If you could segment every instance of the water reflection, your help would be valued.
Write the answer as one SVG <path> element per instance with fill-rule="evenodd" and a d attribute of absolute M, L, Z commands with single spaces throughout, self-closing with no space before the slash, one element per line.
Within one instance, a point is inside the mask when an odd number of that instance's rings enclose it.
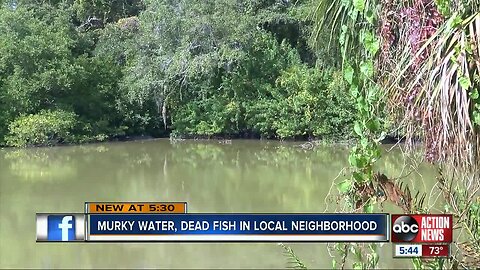
<path fill-rule="evenodd" d="M 282 254 L 282 249 L 275 244 L 54 244 L 35 244 L 34 212 L 81 212 L 84 201 L 187 201 L 191 212 L 323 212 L 326 207 L 324 200 L 328 193 L 332 181 L 347 164 L 348 148 L 344 146 L 322 146 L 313 151 L 304 150 L 295 146 L 299 143 L 268 141 L 235 141 L 230 145 L 224 145 L 214 141 L 188 141 L 172 144 L 167 140 L 156 140 L 122 143 L 95 144 L 82 146 L 24 149 L 0 149 L 0 268 L 22 267 L 59 268 L 83 267 L 110 268 L 114 267 L 127 268 L 285 268 L 286 261 Z M 330 267 L 331 262 L 325 246 L 320 244 L 292 244 L 298 254 L 310 268 Z M 399 152 L 394 150 L 386 156 L 379 165 L 379 169 L 393 175 L 401 172 L 405 164 Z M 380 267 L 404 267 L 410 265 L 404 260 L 391 260 L 391 246 L 382 249 Z M 433 184 L 433 172 L 428 166 L 421 166 L 419 170 L 428 186 Z"/>

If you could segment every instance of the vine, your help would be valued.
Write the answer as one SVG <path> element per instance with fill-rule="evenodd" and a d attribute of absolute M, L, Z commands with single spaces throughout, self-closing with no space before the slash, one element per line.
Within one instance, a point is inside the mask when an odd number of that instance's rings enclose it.
<path fill-rule="evenodd" d="M 375 1 L 352 0 L 354 1 L 342 1 L 344 13 L 344 18 L 340 33 L 340 42 L 343 61 L 344 79 L 348 84 L 350 94 L 355 101 L 358 114 L 354 126 L 354 131 L 358 141 L 349 154 L 348 161 L 353 170 L 351 177 L 340 182 L 337 187 L 341 194 L 346 198 L 348 211 L 372 213 L 377 198 L 376 194 L 381 192 L 376 186 L 376 181 L 378 174 L 375 174 L 373 166 L 381 156 L 380 141 L 385 133 L 381 133 L 383 122 L 378 116 L 379 103 L 381 103 L 380 89 L 376 83 L 375 65 L 374 60 L 380 48 L 380 43 L 375 34 L 377 16 Z M 369 269 L 376 268 L 379 258 L 376 244 L 343 244 L 336 247 L 342 258 L 341 267 L 344 267 L 345 259 L 350 252 L 355 258 L 352 267 L 356 269 Z M 361 44 L 360 48 L 353 44 Z M 335 259 L 333 266 L 337 266 Z"/>
<path fill-rule="evenodd" d="M 436 188 L 440 188 L 445 200 L 445 209 L 439 211 L 453 214 L 456 221 L 455 227 L 461 230 L 460 236 L 465 235 L 469 238 L 468 243 L 456 245 L 460 255 L 456 254 L 450 260 L 442 259 L 426 261 L 422 260 L 412 260 L 415 269 L 478 266 L 480 254 L 479 232 L 480 216 L 478 193 L 480 189 L 479 173 L 480 134 L 480 101 L 478 89 L 480 82 L 480 6 L 478 0 L 413 0 L 409 1 L 361 0 L 320 0 L 315 13 L 317 24 L 313 39 L 318 40 L 318 32 L 327 24 L 333 36 L 338 34 L 342 53 L 344 78 L 350 88 L 350 94 L 355 100 L 358 113 L 354 131 L 358 139 L 348 158 L 352 171 L 351 177 L 336 184 L 343 202 L 347 200 L 347 212 L 372 212 L 377 203 L 387 199 L 407 213 L 429 213 L 430 209 L 424 207 L 425 193 L 417 193 L 412 198 L 408 186 L 390 179 L 383 174 L 374 171 L 374 165 L 381 155 L 379 143 L 388 127 L 382 118 L 396 123 L 397 129 L 405 138 L 407 150 L 411 153 L 419 138 L 423 144 L 423 153 L 426 160 L 448 173 L 448 180 L 440 172 Z M 335 247 L 341 258 L 340 265 L 336 261 L 334 265 L 344 267 L 347 256 L 354 255 L 354 268 L 376 268 L 376 249 L 356 244 L 342 244 Z M 385 113 L 391 113 L 386 117 L 379 118 Z"/>

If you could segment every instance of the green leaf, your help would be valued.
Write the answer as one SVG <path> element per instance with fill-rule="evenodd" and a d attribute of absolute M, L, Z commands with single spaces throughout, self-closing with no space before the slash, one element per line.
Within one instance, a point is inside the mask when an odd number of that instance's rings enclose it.
<path fill-rule="evenodd" d="M 352 84 L 354 74 L 354 70 L 352 66 L 349 64 L 347 62 L 344 68 L 344 77 L 346 81 L 350 84 Z"/>
<path fill-rule="evenodd" d="M 357 98 L 359 94 L 359 90 L 357 85 L 355 84 L 351 84 L 350 91 L 350 92 L 353 97 Z"/>
<path fill-rule="evenodd" d="M 365 0 L 353 0 L 353 5 L 357 11 L 358 10 L 359 12 L 363 12 L 365 9 Z"/>
<path fill-rule="evenodd" d="M 369 49 L 370 52 L 374 57 L 378 51 L 380 47 L 380 43 L 378 39 L 377 41 L 376 39 L 370 44 Z"/>
<path fill-rule="evenodd" d="M 357 167 L 357 161 L 356 154 L 352 152 L 352 154 L 351 152 L 348 158 L 349 164 L 354 167 Z"/>
<path fill-rule="evenodd" d="M 462 89 L 466 90 L 470 88 L 471 84 L 471 83 L 468 77 L 463 76 L 459 78 L 459 83 Z"/>
<path fill-rule="evenodd" d="M 371 10 L 367 10 L 365 13 L 365 17 L 368 22 L 373 25 L 374 24 L 374 20 L 375 18 L 374 14 Z"/>
<path fill-rule="evenodd" d="M 449 17 L 450 13 L 450 1 L 448 0 L 435 0 L 435 4 L 436 4 L 438 9 L 443 16 L 445 17 Z"/>
<path fill-rule="evenodd" d="M 364 182 L 365 180 L 363 176 L 364 175 L 358 172 L 354 172 L 352 175 L 354 179 L 358 182 Z"/>
<path fill-rule="evenodd" d="M 452 16 L 447 22 L 447 26 L 450 28 L 454 28 L 462 23 L 462 18 L 461 16 L 457 14 L 456 16 Z"/>
<path fill-rule="evenodd" d="M 337 184 L 337 186 L 338 190 L 342 193 L 348 193 L 350 190 L 352 186 L 352 181 L 347 179 Z"/>
<path fill-rule="evenodd" d="M 380 47 L 380 43 L 378 39 L 370 32 L 366 32 L 365 34 L 364 41 L 364 46 L 371 54 L 373 57 L 377 53 Z"/>
<path fill-rule="evenodd" d="M 357 135 L 361 136 L 363 135 L 363 131 L 361 126 L 359 122 L 355 122 L 354 126 L 354 130 Z"/>
<path fill-rule="evenodd" d="M 356 99 L 358 109 L 361 110 L 368 111 L 368 106 L 366 102 L 364 97 L 360 95 L 359 97 L 358 95 L 357 101 Z"/>
<path fill-rule="evenodd" d="M 380 123 L 378 119 L 372 119 L 368 121 L 367 120 L 366 126 L 370 131 L 375 132 L 379 130 L 380 128 Z"/>
<path fill-rule="evenodd" d="M 362 268 L 362 263 L 358 262 L 354 262 L 356 263 L 353 263 L 353 269 L 358 270 L 356 269 L 361 270 Z"/>
<path fill-rule="evenodd" d="M 368 202 L 364 205 L 363 209 L 364 213 L 373 213 L 373 204 L 369 202 Z"/>
<path fill-rule="evenodd" d="M 471 99 L 475 100 L 479 98 L 479 94 L 478 89 L 475 89 L 469 93 Z"/>
<path fill-rule="evenodd" d="M 368 163 L 367 164 L 367 159 L 365 157 L 361 156 L 357 156 L 355 161 L 356 165 L 357 168 L 361 168 L 365 167 Z"/>
<path fill-rule="evenodd" d="M 372 158 L 376 160 L 378 160 L 381 156 L 381 151 L 379 147 L 375 147 L 372 151 Z"/>
<path fill-rule="evenodd" d="M 379 91 L 378 87 L 372 86 L 373 87 L 369 87 L 367 93 L 367 99 L 369 103 L 373 103 L 377 99 L 377 95 L 379 92 Z"/>
<path fill-rule="evenodd" d="M 360 142 L 363 148 L 366 148 L 367 147 L 369 143 L 368 139 L 364 137 L 364 138 L 361 139 Z"/>
<path fill-rule="evenodd" d="M 360 70 L 366 77 L 370 77 L 369 78 L 373 76 L 373 61 L 371 60 L 366 61 L 368 62 L 362 62 L 360 66 Z"/>
<path fill-rule="evenodd" d="M 480 126 L 480 112 L 476 111 L 474 111 L 473 114 L 473 120 L 474 124 L 477 124 L 475 125 Z"/>

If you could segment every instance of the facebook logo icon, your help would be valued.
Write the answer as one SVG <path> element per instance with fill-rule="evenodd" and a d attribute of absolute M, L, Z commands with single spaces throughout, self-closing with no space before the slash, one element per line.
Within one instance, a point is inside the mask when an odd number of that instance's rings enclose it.
<path fill-rule="evenodd" d="M 85 216 L 80 214 L 36 214 L 37 234 L 37 242 L 52 241 L 83 241 L 85 238 Z"/>
<path fill-rule="evenodd" d="M 71 241 L 75 240 L 75 221 L 74 216 L 69 215 L 65 216 L 55 215 L 49 215 L 48 218 L 48 235 L 47 239 L 50 241 Z"/>

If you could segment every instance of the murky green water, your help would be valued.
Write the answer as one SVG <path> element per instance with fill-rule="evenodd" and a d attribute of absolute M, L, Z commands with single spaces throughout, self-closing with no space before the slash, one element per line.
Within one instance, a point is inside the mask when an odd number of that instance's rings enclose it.
<path fill-rule="evenodd" d="M 83 212 L 84 201 L 188 201 L 189 212 L 220 212 L 224 213 L 245 212 L 322 212 L 326 210 L 325 197 L 329 191 L 332 181 L 347 164 L 348 149 L 343 146 L 324 146 L 310 152 L 295 146 L 300 143 L 268 141 L 233 141 L 231 145 L 225 145 L 215 141 L 188 141 L 172 144 L 167 140 L 144 141 L 47 148 L 19 149 L 0 149 L 0 268 L 143 268 L 285 268 L 287 264 L 281 248 L 275 244 L 248 243 L 242 244 L 160 244 L 98 244 L 35 244 L 35 212 Z M 324 244 L 289 244 L 309 268 L 331 267 L 331 259 Z M 400 151 L 391 151 L 383 159 L 377 168 L 389 175 L 398 175 L 405 165 Z M 411 267 L 409 259 L 391 259 L 392 247 L 388 244 L 381 248 L 380 268 L 398 268 Z M 416 182 L 418 190 L 430 189 L 434 181 L 434 170 L 423 164 L 409 179 L 424 179 Z M 385 211 L 400 211 L 394 207 L 386 206 Z"/>

